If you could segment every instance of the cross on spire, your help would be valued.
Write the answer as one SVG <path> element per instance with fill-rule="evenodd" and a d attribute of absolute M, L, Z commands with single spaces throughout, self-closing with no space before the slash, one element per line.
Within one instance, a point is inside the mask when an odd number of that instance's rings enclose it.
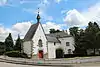
<path fill-rule="evenodd" d="M 40 18 L 39 11 L 39 7 L 38 9 L 37 20 L 37 22 L 40 22 Z"/>

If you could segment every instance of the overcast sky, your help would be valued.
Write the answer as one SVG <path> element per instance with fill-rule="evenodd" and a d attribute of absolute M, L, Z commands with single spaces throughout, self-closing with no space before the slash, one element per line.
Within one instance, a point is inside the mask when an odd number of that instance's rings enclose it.
<path fill-rule="evenodd" d="M 65 30 L 69 28 L 70 27 L 74 26 L 78 26 L 82 28 L 86 27 L 89 21 L 96 21 L 99 25 L 100 23 L 100 0 L 0 0 L 0 41 L 4 41 L 4 40 L 8 35 L 9 32 L 12 33 L 13 38 L 16 39 L 19 33 L 22 39 L 31 25 L 32 24 L 36 23 L 36 19 L 38 8 L 40 8 L 39 10 L 41 18 L 41 22 L 43 25 L 45 32 L 48 33 L 50 28 L 53 28 L 63 30 L 63 29 Z"/>

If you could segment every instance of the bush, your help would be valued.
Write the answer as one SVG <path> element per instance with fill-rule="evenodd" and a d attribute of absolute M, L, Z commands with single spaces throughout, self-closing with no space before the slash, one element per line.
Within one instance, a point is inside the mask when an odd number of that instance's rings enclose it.
<path fill-rule="evenodd" d="M 20 57 L 20 52 L 18 51 L 10 51 L 8 52 L 7 52 L 4 54 L 10 57 Z"/>
<path fill-rule="evenodd" d="M 22 59 L 23 58 L 28 58 L 27 54 L 23 53 L 20 53 Z"/>
<path fill-rule="evenodd" d="M 88 55 L 80 54 L 66 54 L 65 53 L 64 58 L 68 58 L 79 57 L 83 57 Z"/>
<path fill-rule="evenodd" d="M 65 53 L 64 58 L 68 58 L 79 57 L 84 57 L 95 56 L 100 56 L 100 55 L 90 55 L 78 54 L 66 54 Z"/>
<path fill-rule="evenodd" d="M 18 51 L 11 51 L 7 52 L 4 54 L 10 57 L 19 57 L 24 58 L 28 58 L 27 54 L 23 53 L 21 53 Z"/>
<path fill-rule="evenodd" d="M 0 52 L 0 55 L 3 55 L 4 53 L 5 52 Z"/>

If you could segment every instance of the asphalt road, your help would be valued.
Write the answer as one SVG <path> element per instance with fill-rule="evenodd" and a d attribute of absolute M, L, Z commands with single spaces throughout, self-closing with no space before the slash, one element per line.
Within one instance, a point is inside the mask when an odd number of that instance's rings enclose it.
<path fill-rule="evenodd" d="M 26 65 L 14 64 L 2 62 L 0 62 L 0 67 L 100 67 L 100 62 L 96 63 L 91 63 L 79 64 L 75 64 L 71 66 L 36 66 Z"/>
<path fill-rule="evenodd" d="M 10 63 L 0 62 L 0 67 L 63 67 L 61 66 L 38 66 L 26 65 L 14 64 Z M 65 67 L 65 66 L 64 65 L 64 67 Z"/>

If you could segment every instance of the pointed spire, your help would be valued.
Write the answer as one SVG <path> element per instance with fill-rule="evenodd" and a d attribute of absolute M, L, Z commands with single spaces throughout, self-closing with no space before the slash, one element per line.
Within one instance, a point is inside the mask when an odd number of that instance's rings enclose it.
<path fill-rule="evenodd" d="M 40 18 L 39 11 L 39 7 L 38 9 L 37 20 L 37 22 L 40 22 Z"/>

